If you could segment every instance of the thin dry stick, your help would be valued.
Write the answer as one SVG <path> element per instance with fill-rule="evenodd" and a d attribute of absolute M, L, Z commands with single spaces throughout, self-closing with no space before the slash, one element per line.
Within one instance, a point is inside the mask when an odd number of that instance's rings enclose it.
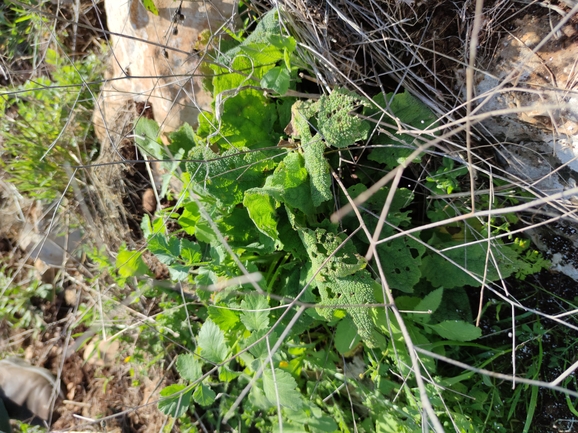
<path fill-rule="evenodd" d="M 402 176 L 403 172 L 402 170 L 397 170 L 396 174 L 393 180 L 385 202 L 384 204 L 374 232 L 373 236 L 370 241 L 370 247 L 369 247 L 365 257 L 367 261 L 371 260 L 374 250 L 373 245 L 376 245 L 378 241 L 390 208 L 392 202 L 396 191 Z"/>
<path fill-rule="evenodd" d="M 486 252 L 484 272 L 482 280 L 482 285 L 480 291 L 479 304 L 478 313 L 475 326 L 478 327 L 481 319 L 482 310 L 484 293 L 484 289 L 486 286 L 488 266 L 489 257 L 491 250 L 491 218 L 492 217 L 488 216 L 487 223 L 487 248 Z M 494 182 L 490 181 L 490 199 L 488 200 L 489 206 L 489 210 L 493 209 L 492 208 L 493 200 L 493 192 L 492 188 Z M 473 210 L 473 204 L 472 207 Z"/>
<path fill-rule="evenodd" d="M 475 210 L 475 202 L 474 197 L 476 176 L 472 158 L 471 143 L 472 138 L 471 129 L 472 125 L 470 115 L 472 111 L 472 103 L 474 80 L 474 69 L 481 26 L 483 6 L 483 0 L 476 0 L 476 6 L 473 27 L 471 33 L 469 58 L 469 62 L 466 71 L 466 86 L 467 90 L 466 107 L 466 141 L 468 164 L 470 179 L 471 207 L 472 214 Z"/>
<path fill-rule="evenodd" d="M 396 238 L 428 229 L 446 225 L 456 222 L 466 220 L 472 218 L 480 218 L 493 215 L 500 215 L 526 211 L 534 207 L 538 207 L 542 205 L 557 201 L 561 199 L 569 198 L 578 194 L 578 186 L 559 193 L 553 194 L 549 196 L 541 198 L 522 204 L 505 208 L 489 210 L 479 211 L 456 216 L 448 219 L 431 223 L 421 226 L 406 230 L 400 233 L 394 234 L 379 241 L 378 244 L 388 242 Z"/>
<path fill-rule="evenodd" d="M 420 398 L 422 406 L 433 425 L 434 429 L 437 433 L 443 433 L 444 430 L 430 402 L 422 375 L 419 360 L 415 352 L 416 347 L 413 342 L 401 314 L 395 305 L 395 300 L 389 286 L 379 258 L 376 262 L 382 284 L 384 299 L 388 299 L 389 303 L 393 305 L 390 308 L 396 318 L 410 357 L 416 381 L 420 394 Z M 370 247 L 374 249 L 374 253 L 377 257 L 376 245 L 371 243 Z"/>
<path fill-rule="evenodd" d="M 557 378 L 553 381 L 549 383 L 551 384 L 549 385 L 556 386 L 561 383 L 564 379 L 574 372 L 578 367 L 578 361 L 577 361 L 573 364 L 566 370 Z"/>
<path fill-rule="evenodd" d="M 519 383 L 527 384 L 533 386 L 537 386 L 554 390 L 573 397 L 578 398 L 578 391 L 574 391 L 569 389 L 560 387 L 552 382 L 544 382 L 520 377 L 514 378 L 508 375 L 474 367 L 469 365 L 421 348 L 416 346 L 415 350 L 418 352 L 435 359 L 443 361 L 450 364 L 478 374 L 480 374 L 502 380 L 511 381 L 515 380 Z M 571 367 L 578 368 L 578 362 Z"/>

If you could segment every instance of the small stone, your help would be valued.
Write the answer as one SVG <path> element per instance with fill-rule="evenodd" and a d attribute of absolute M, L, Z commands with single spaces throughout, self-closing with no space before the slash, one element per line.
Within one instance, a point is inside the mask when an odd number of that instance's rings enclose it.
<path fill-rule="evenodd" d="M 64 292 L 64 296 L 65 302 L 67 306 L 75 306 L 77 303 L 77 293 L 76 289 L 72 288 L 66 288 Z"/>
<path fill-rule="evenodd" d="M 152 214 L 152 213 L 156 212 L 157 202 L 154 192 L 152 188 L 147 188 L 143 194 L 142 200 L 142 204 L 145 211 Z"/>

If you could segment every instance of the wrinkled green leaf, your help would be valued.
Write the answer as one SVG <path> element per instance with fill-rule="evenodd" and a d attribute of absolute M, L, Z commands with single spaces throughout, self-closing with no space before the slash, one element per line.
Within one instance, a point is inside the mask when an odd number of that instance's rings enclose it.
<path fill-rule="evenodd" d="M 280 369 L 276 368 L 273 373 L 270 369 L 263 372 L 263 389 L 267 400 L 271 403 L 271 407 L 276 407 L 278 403 L 282 407 L 287 407 L 293 409 L 298 409 L 302 404 L 302 397 L 300 393 L 297 389 L 297 384 L 294 378 L 288 373 Z"/>
<path fill-rule="evenodd" d="M 304 144 L 303 149 L 303 154 L 306 168 L 309 175 L 311 196 L 313 206 L 318 207 L 324 202 L 330 200 L 333 196 L 331 189 L 332 184 L 329 165 L 324 156 L 325 145 L 322 141 L 317 139 Z"/>
<path fill-rule="evenodd" d="M 183 379 L 188 380 L 186 381 L 194 382 L 200 379 L 202 375 L 202 370 L 200 362 L 195 357 L 193 354 L 182 354 L 178 356 L 176 366 L 177 370 Z"/>
<path fill-rule="evenodd" d="M 228 349 L 225 343 L 224 334 L 222 330 L 208 318 L 202 326 L 198 336 L 198 345 L 200 349 L 200 354 L 205 360 L 216 363 L 221 363 L 227 358 Z"/>
<path fill-rule="evenodd" d="M 208 148 L 194 148 L 189 158 L 206 162 L 187 162 L 187 169 L 191 176 L 191 180 L 197 184 L 207 194 L 217 201 L 221 210 L 225 211 L 243 202 L 244 192 L 250 189 L 262 186 L 268 173 L 276 167 L 277 161 L 273 158 L 268 157 L 279 153 L 275 150 L 273 154 L 258 152 L 251 152 L 246 149 L 237 150 L 233 149 L 226 151 L 219 155 Z"/>
<path fill-rule="evenodd" d="M 369 106 L 369 101 L 352 92 L 341 88 L 336 88 L 329 96 L 325 95 L 321 96 L 318 105 L 318 111 L 317 116 L 320 133 L 326 141 L 328 146 L 333 146 L 339 148 L 343 148 L 354 145 L 358 141 L 367 139 L 370 126 L 368 122 L 355 115 L 354 111 L 364 106 Z"/>
<path fill-rule="evenodd" d="M 247 295 L 241 303 L 241 307 L 244 311 L 241 315 L 240 319 L 247 329 L 252 331 L 257 330 L 263 330 L 268 328 L 269 324 L 269 305 L 267 300 L 265 297 L 254 294 L 255 295 Z"/>

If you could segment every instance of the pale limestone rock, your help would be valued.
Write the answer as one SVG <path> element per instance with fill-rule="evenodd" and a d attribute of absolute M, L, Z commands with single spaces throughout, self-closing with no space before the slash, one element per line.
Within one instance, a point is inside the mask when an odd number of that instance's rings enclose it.
<path fill-rule="evenodd" d="M 117 359 L 120 347 L 119 340 L 99 340 L 98 337 L 94 337 L 86 346 L 83 353 L 83 359 L 89 364 L 97 366 L 112 366 Z"/>
<path fill-rule="evenodd" d="M 578 30 L 575 16 L 548 38 L 553 29 L 563 20 L 566 13 L 560 9 L 558 14 L 527 15 L 513 23 L 517 27 L 497 44 L 491 63 L 486 73 L 477 75 L 475 86 L 477 107 L 474 115 L 485 114 L 490 116 L 481 122 L 481 129 L 486 135 L 495 137 L 496 150 L 506 162 L 506 171 L 518 181 L 530 186 L 544 196 L 560 193 L 576 186 L 578 171 Z M 566 239 L 568 230 L 577 231 L 576 220 L 567 216 L 565 229 L 559 224 L 536 227 L 527 231 L 537 247 L 545 252 L 552 260 L 552 269 L 563 273 L 578 281 L 578 262 L 574 259 L 578 250 L 578 237 L 569 238 L 562 252 L 560 241 L 552 242 L 548 239 Z M 555 212 L 567 211 L 576 206 L 577 197 L 571 196 L 552 205 L 548 210 Z M 500 109 L 503 114 L 497 114 Z"/>
<path fill-rule="evenodd" d="M 140 0 L 105 0 L 105 6 L 109 31 L 117 34 L 110 36 L 111 53 L 107 72 L 105 77 L 108 81 L 103 86 L 94 117 L 96 132 L 101 142 L 118 143 L 124 125 L 118 125 L 118 121 L 133 101 L 150 105 L 155 119 L 161 126 L 163 133 L 175 130 L 184 122 L 195 125 L 199 110 L 208 109 L 211 101 L 209 93 L 203 90 L 201 84 L 200 58 L 204 53 L 207 38 L 221 34 L 221 25 L 232 27 L 235 13 L 235 0 L 190 1 L 154 0 L 159 12 L 158 17 L 146 10 Z"/>
<path fill-rule="evenodd" d="M 541 46 L 535 50 L 563 17 L 559 15 L 553 17 L 546 14 L 541 16 L 528 15 L 514 22 L 517 28 L 509 35 L 503 38 L 496 47 L 492 62 L 486 73 L 477 76 L 476 90 L 478 109 L 475 114 L 490 113 L 500 110 L 511 109 L 511 113 L 493 116 L 481 122 L 484 128 L 500 140 L 518 143 L 522 141 L 547 143 L 561 162 L 566 163 L 574 170 L 578 172 L 578 29 L 571 20 Z"/>

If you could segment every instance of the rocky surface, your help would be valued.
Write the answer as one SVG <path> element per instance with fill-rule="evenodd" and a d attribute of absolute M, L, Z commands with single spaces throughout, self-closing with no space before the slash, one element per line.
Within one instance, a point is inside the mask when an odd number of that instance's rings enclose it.
<path fill-rule="evenodd" d="M 500 40 L 496 47 L 492 62 L 486 73 L 478 75 L 476 90 L 478 108 L 476 114 L 490 115 L 481 123 L 486 132 L 501 141 L 535 143 L 547 143 L 561 162 L 569 165 L 573 170 L 578 171 L 578 16 L 555 7 L 553 11 L 542 16 L 528 15 L 514 21 L 515 30 Z M 563 24 L 556 32 L 557 24 Z"/>
<path fill-rule="evenodd" d="M 144 102 L 152 108 L 154 118 L 165 132 L 176 129 L 185 122 L 195 125 L 199 110 L 210 108 L 210 94 L 202 89 L 202 74 L 199 68 L 201 56 L 214 35 L 218 35 L 221 26 L 233 26 L 234 0 L 216 0 L 209 2 L 200 2 L 165 0 L 154 0 L 159 12 L 157 16 L 146 10 L 140 0 L 119 1 L 105 0 L 108 29 L 113 33 L 108 41 L 111 51 L 105 80 L 95 113 L 95 128 L 101 144 L 107 141 L 118 143 L 119 137 L 116 121 L 132 102 Z"/>
<path fill-rule="evenodd" d="M 482 133 L 489 138 L 503 163 L 503 167 L 517 182 L 541 196 L 547 196 L 575 188 L 578 177 L 578 56 L 578 5 L 572 9 L 549 5 L 550 10 L 540 14 L 529 14 L 513 22 L 513 30 L 497 43 L 493 58 L 486 72 L 477 74 L 476 85 L 477 108 L 474 114 L 485 116 L 480 125 Z M 569 197 L 541 210 L 555 214 L 566 213 L 565 218 L 560 223 L 535 228 L 528 231 L 535 244 L 552 260 L 553 270 L 566 274 L 578 282 L 578 265 L 574 259 L 578 253 L 578 238 L 567 235 L 568 231 L 575 232 L 578 220 L 572 211 L 578 201 L 575 197 Z"/>

